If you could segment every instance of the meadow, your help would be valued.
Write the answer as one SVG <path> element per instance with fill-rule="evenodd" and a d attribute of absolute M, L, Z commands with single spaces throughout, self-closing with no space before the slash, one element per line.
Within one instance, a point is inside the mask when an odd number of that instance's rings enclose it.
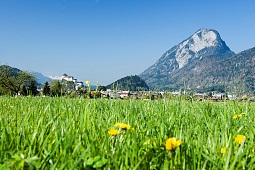
<path fill-rule="evenodd" d="M 231 101 L 225 102 L 205 102 L 187 101 L 182 99 L 168 100 L 137 100 L 87 99 L 56 98 L 28 97 L 0 97 L 0 169 L 100 169 L 227 169 L 255 169 L 255 149 L 254 144 L 255 122 L 255 103 Z"/>

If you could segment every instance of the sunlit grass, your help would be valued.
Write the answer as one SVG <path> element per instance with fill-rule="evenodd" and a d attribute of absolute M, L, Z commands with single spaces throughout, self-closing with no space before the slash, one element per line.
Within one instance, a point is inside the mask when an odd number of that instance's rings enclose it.
<path fill-rule="evenodd" d="M 239 102 L 228 102 L 216 103 L 179 100 L 149 100 L 145 101 L 135 100 L 119 100 L 47 98 L 19 97 L 21 98 L 0 97 L 0 169 L 20 169 L 24 168 L 51 169 L 89 169 L 93 168 L 110 169 L 204 169 L 255 169 L 254 128 L 254 119 L 255 107 L 253 103 Z M 170 150 L 166 148 L 166 142 L 170 137 L 181 141 L 181 144 Z M 235 141 L 238 135 L 244 135 L 242 139 Z M 113 135 L 108 132 L 112 129 L 116 130 Z M 225 148 L 223 153 L 221 148 Z"/>

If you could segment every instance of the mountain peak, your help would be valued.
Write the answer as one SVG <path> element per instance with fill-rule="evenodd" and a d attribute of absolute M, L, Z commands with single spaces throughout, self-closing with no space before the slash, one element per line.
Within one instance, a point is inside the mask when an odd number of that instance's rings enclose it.
<path fill-rule="evenodd" d="M 219 33 L 215 30 L 211 29 L 203 28 L 197 31 L 192 35 L 188 38 L 164 53 L 161 57 L 157 62 L 142 73 L 141 74 L 142 78 L 147 79 L 152 79 L 149 77 L 163 77 L 168 76 L 174 72 L 183 68 L 191 63 L 196 62 L 200 60 L 205 57 L 213 57 L 220 56 L 218 57 L 230 56 L 234 54 L 229 48 L 226 44 L 221 38 Z M 147 83 L 150 84 L 150 82 Z"/>
<path fill-rule="evenodd" d="M 199 30 L 195 32 L 195 34 L 199 32 L 210 32 L 211 31 L 216 33 L 219 34 L 216 30 L 209 28 L 203 28 L 199 29 Z"/>
<path fill-rule="evenodd" d="M 206 47 L 215 46 L 217 45 L 218 41 L 222 41 L 221 40 L 219 33 L 217 31 L 209 29 L 200 29 L 194 34 L 189 38 L 191 39 L 195 42 L 193 43 L 192 43 L 194 47 L 193 49 L 196 53 L 197 52 Z"/>
<path fill-rule="evenodd" d="M 177 46 L 176 53 L 175 58 L 176 56 L 176 60 L 179 65 L 179 68 L 181 68 L 185 66 L 191 58 L 192 59 L 199 57 L 204 57 L 200 55 L 201 51 L 205 51 L 205 49 L 212 48 L 223 48 L 227 50 L 229 50 L 225 43 L 221 38 L 218 32 L 212 29 L 207 29 L 203 28 L 194 33 L 192 36 L 185 40 Z M 207 54 L 210 55 L 214 53 L 212 53 Z"/>

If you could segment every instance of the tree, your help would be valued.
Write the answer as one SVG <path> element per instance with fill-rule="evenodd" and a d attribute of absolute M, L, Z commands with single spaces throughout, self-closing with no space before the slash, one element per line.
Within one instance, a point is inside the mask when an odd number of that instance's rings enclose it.
<path fill-rule="evenodd" d="M 99 86 L 98 89 L 100 91 L 106 91 L 106 87 L 104 86 Z"/>
<path fill-rule="evenodd" d="M 36 82 L 32 80 L 31 82 L 30 80 L 30 83 L 28 87 L 28 94 L 33 95 L 34 96 L 38 94 L 36 83 Z"/>
<path fill-rule="evenodd" d="M 51 92 L 50 88 L 49 83 L 46 81 L 43 88 L 43 94 L 47 96 L 48 95 L 50 95 L 50 90 Z"/>
<path fill-rule="evenodd" d="M 75 91 L 75 85 L 73 81 L 68 81 L 63 79 L 61 80 L 62 88 L 63 92 L 68 92 Z"/>
<path fill-rule="evenodd" d="M 55 80 L 51 82 L 51 86 L 50 87 L 51 91 L 51 95 L 54 96 L 61 96 L 61 90 L 62 92 L 61 87 L 62 89 L 60 82 L 56 80 Z"/>
<path fill-rule="evenodd" d="M 22 84 L 21 87 L 21 89 L 20 94 L 25 96 L 29 95 L 28 94 L 27 90 L 26 85 Z"/>
<path fill-rule="evenodd" d="M 17 93 L 21 90 L 21 86 L 22 84 L 26 84 L 30 81 L 35 81 L 35 77 L 28 73 L 12 67 L 6 65 L 2 65 L 1 67 L 0 65 L 0 85 L 2 90 L 6 92 L 8 92 L 8 91 L 14 94 L 19 94 Z"/>
<path fill-rule="evenodd" d="M 116 89 L 126 90 L 133 91 L 139 91 L 140 89 L 149 90 L 149 88 L 145 81 L 141 78 L 139 76 L 135 75 L 136 76 L 127 76 L 120 79 L 111 84 L 107 85 L 106 88 L 108 89 L 112 88 L 113 90 L 115 85 L 116 85 Z"/>
<path fill-rule="evenodd" d="M 8 91 L 7 91 L 0 86 L 0 95 L 4 95 L 8 94 Z"/>

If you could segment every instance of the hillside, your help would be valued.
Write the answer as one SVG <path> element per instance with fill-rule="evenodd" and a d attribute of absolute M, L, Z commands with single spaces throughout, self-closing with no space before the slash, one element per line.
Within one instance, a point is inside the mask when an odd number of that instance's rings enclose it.
<path fill-rule="evenodd" d="M 255 52 L 255 48 L 248 49 L 238 54 L 234 54 L 222 39 L 217 31 L 209 29 L 201 29 L 189 38 L 180 43 L 179 45 L 175 46 L 162 55 L 162 57 L 153 65 L 140 74 L 140 75 L 152 89 L 156 88 L 161 89 L 165 89 L 176 90 L 181 88 L 185 88 L 194 90 L 213 89 L 221 87 L 229 90 L 250 92 L 254 91 L 254 82 Z"/>
<path fill-rule="evenodd" d="M 34 72 L 28 71 L 30 72 L 26 72 L 32 75 L 32 77 L 33 75 L 38 85 L 41 85 L 45 83 L 46 81 L 51 82 L 52 80 L 51 78 L 47 77 L 42 74 L 38 72 Z M 6 65 L 0 65 L 0 72 L 1 70 L 1 69 L 6 68 L 7 68 L 11 70 L 11 76 L 16 76 L 19 74 L 17 73 L 23 72 L 23 71 L 17 68 Z"/>
<path fill-rule="evenodd" d="M 192 35 L 192 36 L 173 47 L 162 55 L 157 62 L 144 71 L 140 75 L 146 82 L 151 87 L 155 87 L 162 83 L 169 83 L 161 81 L 174 72 L 180 70 L 185 67 L 185 66 L 198 61 L 205 57 L 210 56 L 212 58 L 216 56 L 221 56 L 221 57 L 233 55 L 234 54 L 226 44 L 221 38 L 219 33 L 217 31 L 210 29 L 200 29 Z"/>
<path fill-rule="evenodd" d="M 4 70 L 5 69 L 11 70 L 10 71 L 10 76 L 14 76 L 14 77 L 19 75 L 20 71 L 21 72 L 23 71 L 17 68 L 6 65 L 0 65 L 0 71 Z"/>
<path fill-rule="evenodd" d="M 135 75 L 136 76 L 127 76 L 116 81 L 106 86 L 107 89 L 116 89 L 125 90 L 134 91 L 145 90 L 149 90 L 149 88 L 145 81 L 141 78 L 139 76 Z"/>

